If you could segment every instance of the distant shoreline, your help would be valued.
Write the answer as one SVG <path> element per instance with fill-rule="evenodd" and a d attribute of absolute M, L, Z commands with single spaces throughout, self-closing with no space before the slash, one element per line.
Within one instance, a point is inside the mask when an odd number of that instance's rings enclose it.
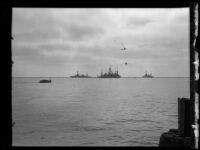
<path fill-rule="evenodd" d="M 13 78 L 72 78 L 70 77 L 10 77 Z M 156 78 L 191 78 L 189 77 L 153 77 Z M 123 78 L 144 78 L 142 77 L 120 77 Z M 97 77 L 89 77 L 92 78 L 99 78 Z M 100 79 L 102 79 L 101 77 Z M 110 79 L 109 77 L 108 79 Z M 149 78 L 148 77 L 148 79 L 149 79 Z M 152 79 L 152 78 L 151 77 L 151 79 Z"/>

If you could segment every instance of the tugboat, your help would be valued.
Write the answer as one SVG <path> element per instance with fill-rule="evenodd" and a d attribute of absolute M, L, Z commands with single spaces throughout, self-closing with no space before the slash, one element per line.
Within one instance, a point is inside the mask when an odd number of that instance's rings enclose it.
<path fill-rule="evenodd" d="M 141 76 L 144 78 L 154 78 L 154 76 L 150 73 L 149 75 L 147 72 L 146 70 L 145 75 Z"/>
<path fill-rule="evenodd" d="M 51 80 L 43 79 L 44 80 L 40 80 L 39 83 L 51 83 Z"/>
<path fill-rule="evenodd" d="M 112 72 L 112 69 L 110 65 L 108 72 L 109 73 L 105 73 L 101 72 L 102 73 L 98 76 L 96 77 L 99 78 L 120 78 L 122 77 L 118 74 L 118 70 L 117 70 L 114 72 Z"/>

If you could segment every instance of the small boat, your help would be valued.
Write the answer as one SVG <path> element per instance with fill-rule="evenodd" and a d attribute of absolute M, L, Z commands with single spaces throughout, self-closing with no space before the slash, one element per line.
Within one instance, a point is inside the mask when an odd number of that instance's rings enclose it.
<path fill-rule="evenodd" d="M 44 80 L 40 80 L 39 83 L 51 83 L 51 80 L 50 80 L 42 79 Z"/>

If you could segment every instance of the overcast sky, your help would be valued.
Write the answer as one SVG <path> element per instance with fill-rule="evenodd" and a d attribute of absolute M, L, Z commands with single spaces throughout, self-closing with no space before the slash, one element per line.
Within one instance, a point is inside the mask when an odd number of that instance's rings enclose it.
<path fill-rule="evenodd" d="M 160 9 L 156 8 L 112 8 L 96 8 L 98 9 L 91 8 L 87 9 L 83 8 L 78 9 L 72 8 L 13 8 L 12 35 L 14 39 L 12 42 L 12 58 L 14 62 L 12 72 L 14 77 L 65 77 L 76 74 L 76 70 L 80 73 L 88 73 L 89 75 L 96 76 L 102 71 L 107 71 L 110 64 L 114 70 L 118 67 L 120 76 L 142 76 L 147 71 L 158 77 L 189 77 L 189 8 L 164 8 Z M 123 43 L 128 50 L 121 51 Z M 126 61 L 129 65 L 124 65 Z"/>

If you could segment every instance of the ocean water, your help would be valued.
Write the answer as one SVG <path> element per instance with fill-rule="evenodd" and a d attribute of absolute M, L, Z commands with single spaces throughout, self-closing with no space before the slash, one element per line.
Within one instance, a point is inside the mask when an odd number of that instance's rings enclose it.
<path fill-rule="evenodd" d="M 178 128 L 177 101 L 177 97 L 184 97 L 189 98 L 190 92 L 190 83 L 189 78 L 152 78 L 148 79 L 142 78 L 99 79 L 95 78 L 51 78 L 52 83 L 37 83 L 42 78 L 12 78 L 12 117 L 15 122 L 12 132 L 12 145 L 15 146 L 158 146 L 160 135 L 172 128 Z"/>

